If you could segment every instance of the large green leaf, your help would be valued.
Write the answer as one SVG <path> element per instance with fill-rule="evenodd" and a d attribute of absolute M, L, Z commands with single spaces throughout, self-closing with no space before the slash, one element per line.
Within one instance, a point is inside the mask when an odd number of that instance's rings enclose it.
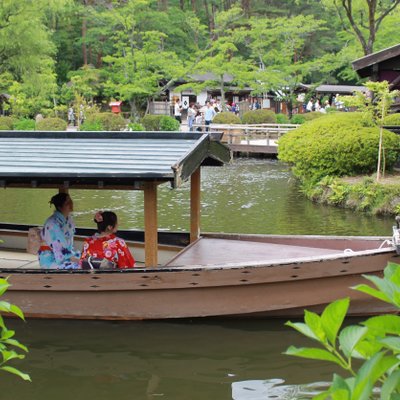
<path fill-rule="evenodd" d="M 400 353 L 400 337 L 389 336 L 389 337 L 378 339 L 378 341 L 384 345 L 386 347 L 390 349 L 394 352 L 396 353 Z"/>
<path fill-rule="evenodd" d="M 366 335 L 368 331 L 368 327 L 362 327 L 353 325 L 345 328 L 340 332 L 339 339 L 340 347 L 344 354 L 349 358 L 353 356 L 354 349 L 357 345 Z"/>
<path fill-rule="evenodd" d="M 394 315 L 382 315 L 380 316 L 372 317 L 361 323 L 363 325 L 368 327 L 372 331 L 376 331 L 379 335 L 392 334 L 400 334 L 400 316 Z"/>
<path fill-rule="evenodd" d="M 386 379 L 381 389 L 381 395 L 380 399 L 383 400 L 392 400 L 392 395 L 394 391 L 400 392 L 400 370 L 398 370 L 394 372 Z"/>
<path fill-rule="evenodd" d="M 1 353 L 1 354 L 3 358 L 3 363 L 5 363 L 13 359 L 21 359 L 25 358 L 25 355 L 21 354 L 19 354 L 13 350 L 3 350 Z"/>
<path fill-rule="evenodd" d="M 364 277 L 372 282 L 379 290 L 382 293 L 389 299 L 390 299 L 389 303 L 393 303 L 397 306 L 400 306 L 400 303 L 396 304 L 395 299 L 395 293 L 399 294 L 399 289 L 398 285 L 395 284 L 387 279 L 383 279 L 376 276 L 371 275 L 365 276 Z"/>
<path fill-rule="evenodd" d="M 378 299 L 388 303 L 391 303 L 391 299 L 385 294 L 380 291 L 369 286 L 365 284 L 361 284 L 353 287 L 351 288 L 367 294 Z"/>
<path fill-rule="evenodd" d="M 14 314 L 15 315 L 24 320 L 24 316 L 22 310 L 17 306 L 4 301 L 0 301 L 0 311 L 2 311 Z"/>
<path fill-rule="evenodd" d="M 18 341 L 14 339 L 8 339 L 3 342 L 3 343 L 17 347 L 25 351 L 25 352 L 29 352 L 28 348 L 24 345 L 22 344 Z"/>
<path fill-rule="evenodd" d="M 314 334 L 321 343 L 325 343 L 326 341 L 326 335 L 322 327 L 321 318 L 319 315 L 313 312 L 306 310 L 305 309 L 304 316 L 304 320 L 306 324 Z"/>
<path fill-rule="evenodd" d="M 400 264 L 389 262 L 388 263 L 384 271 L 384 277 L 392 282 L 397 285 L 400 285 Z"/>
<path fill-rule="evenodd" d="M 399 360 L 395 357 L 391 356 L 385 356 L 385 352 L 380 352 L 375 355 L 369 360 L 365 362 L 359 370 L 356 377 L 355 385 L 352 399 L 357 400 L 368 400 L 374 386 L 377 380 L 383 376 L 388 370 L 398 363 Z"/>
<path fill-rule="evenodd" d="M 31 381 L 30 375 L 23 373 L 17 369 L 13 367 L 7 366 L 2 366 L 1 369 L 10 373 L 14 374 L 18 376 L 24 380 L 32 382 Z"/>
<path fill-rule="evenodd" d="M 319 340 L 313 332 L 306 324 L 302 323 L 293 323 L 290 321 L 289 321 L 284 324 L 286 325 L 293 328 L 305 336 L 315 340 L 319 341 Z"/>
<path fill-rule="evenodd" d="M 284 354 L 305 358 L 311 359 L 329 361 L 341 365 L 340 359 L 326 350 L 317 348 L 298 348 L 294 346 L 290 346 Z"/>
<path fill-rule="evenodd" d="M 10 285 L 6 279 L 0 278 L 0 296 L 2 296 L 9 287 Z"/>
<path fill-rule="evenodd" d="M 350 302 L 348 297 L 344 299 L 340 299 L 331 303 L 326 307 L 321 316 L 321 321 L 322 327 L 330 343 L 334 346 L 336 341 L 337 335 L 341 327 L 347 312 Z"/>

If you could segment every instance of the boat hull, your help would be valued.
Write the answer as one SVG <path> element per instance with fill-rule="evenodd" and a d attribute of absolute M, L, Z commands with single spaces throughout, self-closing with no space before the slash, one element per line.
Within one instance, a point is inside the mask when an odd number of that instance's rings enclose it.
<path fill-rule="evenodd" d="M 381 275 L 388 262 L 398 262 L 398 256 L 390 247 L 379 250 L 364 250 L 351 253 L 345 252 L 331 255 L 279 261 L 195 266 L 166 267 L 103 272 L 81 271 L 77 272 L 36 270 L 32 271 L 3 271 L 3 277 L 7 276 L 12 286 L 6 294 L 6 300 L 20 306 L 28 318 L 57 318 L 123 320 L 137 320 L 206 317 L 293 317 L 302 315 L 304 309 L 321 310 L 326 304 L 339 298 L 347 297 L 351 299 L 350 315 L 368 315 L 395 311 L 390 305 L 374 300 L 350 287 L 365 282 L 363 274 Z M 294 240 L 288 237 L 282 242 Z"/>

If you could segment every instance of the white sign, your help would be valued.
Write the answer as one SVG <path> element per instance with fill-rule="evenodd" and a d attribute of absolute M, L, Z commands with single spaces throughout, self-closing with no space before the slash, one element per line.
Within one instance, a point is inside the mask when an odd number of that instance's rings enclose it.
<path fill-rule="evenodd" d="M 182 106 L 185 109 L 189 108 L 189 96 L 182 96 L 181 100 Z"/>

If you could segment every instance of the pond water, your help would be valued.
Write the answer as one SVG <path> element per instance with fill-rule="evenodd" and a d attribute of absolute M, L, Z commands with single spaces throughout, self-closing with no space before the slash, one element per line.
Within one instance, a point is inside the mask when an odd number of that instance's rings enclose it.
<path fill-rule="evenodd" d="M 90 399 L 105 400 L 161 399 L 176 400 L 217 400 L 308 399 L 319 383 L 330 379 L 334 371 L 331 365 L 322 362 L 303 360 L 281 354 L 290 345 L 312 345 L 305 339 L 284 325 L 283 320 L 238 320 L 208 319 L 160 322 L 37 321 L 9 321 L 10 326 L 17 330 L 17 338 L 31 348 L 27 358 L 16 363 L 21 369 L 30 373 L 34 383 L 25 383 L 12 376 L 1 374 L 1 400 L 86 400 Z M 303 197 L 286 166 L 271 160 L 241 159 L 224 168 L 203 168 L 202 173 L 202 231 L 291 234 L 391 235 L 391 218 L 378 218 L 313 204 Z M 143 194 L 139 192 L 70 191 L 75 203 L 75 219 L 78 226 L 92 226 L 93 213 L 98 209 L 112 209 L 118 212 L 121 228 L 143 229 Z M 51 211 L 46 203 L 54 192 L 46 190 L 7 190 L 0 191 L 1 221 L 6 222 L 41 224 Z M 172 191 L 166 186 L 159 188 L 159 224 L 161 229 L 179 231 L 189 229 L 189 189 L 186 184 L 181 190 Z"/>

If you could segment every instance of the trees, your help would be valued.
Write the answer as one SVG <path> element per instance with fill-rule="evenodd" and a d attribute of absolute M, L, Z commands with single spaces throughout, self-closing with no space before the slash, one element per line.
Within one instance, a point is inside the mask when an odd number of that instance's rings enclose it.
<path fill-rule="evenodd" d="M 393 12 L 400 4 L 400 0 L 322 0 L 327 7 L 336 9 L 339 18 L 342 24 L 343 29 L 348 32 L 352 32 L 360 43 L 365 56 L 373 52 L 377 34 L 381 28 L 383 20 Z"/>

